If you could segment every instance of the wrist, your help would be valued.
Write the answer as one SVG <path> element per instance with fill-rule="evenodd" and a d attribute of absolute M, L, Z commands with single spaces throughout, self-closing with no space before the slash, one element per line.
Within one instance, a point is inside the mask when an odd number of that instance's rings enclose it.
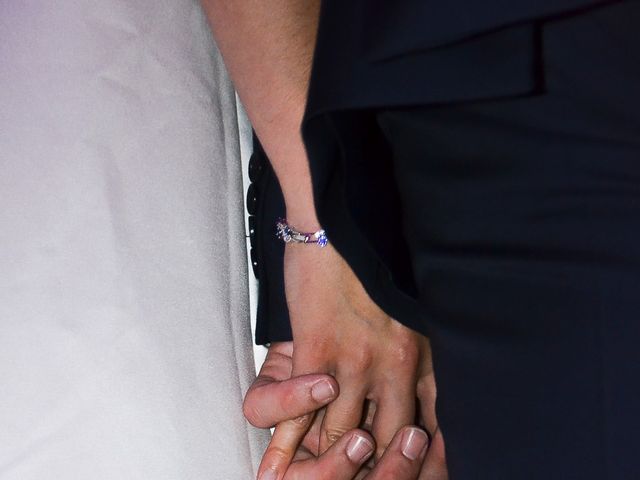
<path fill-rule="evenodd" d="M 316 214 L 315 209 L 311 200 L 303 201 L 289 201 L 288 203 L 285 199 L 286 217 L 287 223 L 298 230 L 309 232 L 320 230 L 322 228 Z"/>

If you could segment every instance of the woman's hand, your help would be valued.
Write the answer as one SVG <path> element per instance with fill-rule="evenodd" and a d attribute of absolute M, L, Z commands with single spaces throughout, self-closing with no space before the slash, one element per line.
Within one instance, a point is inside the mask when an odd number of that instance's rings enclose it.
<path fill-rule="evenodd" d="M 309 480 L 347 480 L 356 479 L 379 480 L 391 478 L 395 480 L 415 480 L 420 473 L 420 479 L 431 480 L 444 480 L 447 476 L 426 476 L 425 468 L 420 469 L 426 455 L 428 459 L 434 457 L 425 433 L 417 427 L 405 427 L 397 433 L 381 459 L 373 469 L 362 467 L 373 454 L 374 446 L 373 438 L 364 430 L 349 431 L 318 458 L 315 453 L 319 448 L 319 432 L 323 417 L 321 409 L 304 440 L 302 446 L 289 450 L 284 450 L 272 442 L 263 459 L 258 476 L 259 480 Z M 256 426 L 266 428 L 280 422 L 294 418 L 296 423 L 305 423 L 313 418 L 313 413 L 338 395 L 338 385 L 331 376 L 314 374 L 291 378 L 293 346 L 291 342 L 273 344 L 270 348 L 265 362 L 258 377 L 249 390 L 245 399 L 244 410 L 249 421 Z M 291 464 L 282 462 L 283 457 L 293 459 Z"/>
<path fill-rule="evenodd" d="M 331 246 L 322 249 L 302 244 L 288 244 L 285 253 L 285 285 L 294 341 L 293 364 L 293 376 L 314 373 L 328 373 L 334 376 L 340 385 L 340 395 L 327 409 L 320 432 L 319 453 L 324 452 L 347 431 L 357 427 L 362 423 L 365 404 L 370 401 L 375 409 L 371 429 L 377 443 L 377 459 L 382 453 L 400 428 L 414 423 L 416 416 L 416 398 L 419 385 L 433 381 L 429 343 L 427 338 L 404 326 L 387 315 L 372 301 L 349 266 Z"/>

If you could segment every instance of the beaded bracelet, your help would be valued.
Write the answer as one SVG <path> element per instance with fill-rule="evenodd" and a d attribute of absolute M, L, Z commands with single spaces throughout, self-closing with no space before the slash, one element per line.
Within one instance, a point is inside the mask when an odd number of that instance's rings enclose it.
<path fill-rule="evenodd" d="M 321 248 L 325 247 L 328 243 L 328 239 L 323 229 L 310 233 L 299 232 L 287 223 L 286 219 L 278 219 L 276 226 L 277 231 L 276 233 L 277 237 L 287 243 L 315 243 Z"/>

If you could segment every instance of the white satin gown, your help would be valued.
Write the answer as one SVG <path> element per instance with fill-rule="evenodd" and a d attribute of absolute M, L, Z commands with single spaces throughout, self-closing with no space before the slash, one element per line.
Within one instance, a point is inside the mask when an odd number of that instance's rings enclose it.
<path fill-rule="evenodd" d="M 242 397 L 254 375 L 250 333 L 240 153 L 249 129 L 240 123 L 235 95 L 197 0 L 0 0 L 0 480 L 249 480 L 253 477 L 268 434 L 248 427 L 241 414 Z"/>

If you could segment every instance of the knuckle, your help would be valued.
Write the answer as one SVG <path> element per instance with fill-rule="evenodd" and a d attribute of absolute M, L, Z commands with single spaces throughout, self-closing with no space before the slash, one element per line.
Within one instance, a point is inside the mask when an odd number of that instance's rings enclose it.
<path fill-rule="evenodd" d="M 312 414 L 306 414 L 301 416 L 300 416 L 291 420 L 291 423 L 298 428 L 302 429 L 307 427 L 310 425 L 312 416 L 310 415 Z"/>
<path fill-rule="evenodd" d="M 271 444 L 267 448 L 263 458 L 265 463 L 273 467 L 288 463 L 293 456 L 294 452 L 287 448 L 284 448 L 278 445 Z"/>
<path fill-rule="evenodd" d="M 347 429 L 339 428 L 329 428 L 325 433 L 325 437 L 327 441 L 331 444 L 335 443 L 337 441 L 348 431 Z"/>
<path fill-rule="evenodd" d="M 332 356 L 333 343 L 330 343 L 328 339 L 315 339 L 315 343 L 310 345 L 302 344 L 299 348 L 297 344 L 294 353 L 294 357 L 293 362 L 295 371 L 299 373 L 316 373 L 326 371 L 326 367 Z"/>
<path fill-rule="evenodd" d="M 344 369 L 348 376 L 361 376 L 366 373 L 369 372 L 374 362 L 373 354 L 369 348 L 363 347 L 365 348 L 358 348 L 354 349 L 348 362 L 346 363 Z"/>
<path fill-rule="evenodd" d="M 334 344 L 334 340 L 331 336 L 323 335 L 321 331 L 317 331 L 315 332 L 308 332 L 311 333 L 296 341 L 293 355 L 300 354 L 305 357 L 312 358 L 325 356 L 330 352 Z"/>
<path fill-rule="evenodd" d="M 286 381 L 282 382 L 278 389 L 273 391 L 273 395 L 269 399 L 278 403 L 281 411 L 287 416 L 284 418 L 290 418 L 303 413 L 312 409 L 311 398 L 307 384 L 299 379 L 293 378 Z"/>
<path fill-rule="evenodd" d="M 399 365 L 414 367 L 416 366 L 420 355 L 419 347 L 413 338 L 404 337 L 392 343 L 390 355 L 392 362 Z"/>
<path fill-rule="evenodd" d="M 285 412 L 291 412 L 296 407 L 299 402 L 297 396 L 292 388 L 282 388 L 279 393 L 279 402 L 281 409 Z"/>

